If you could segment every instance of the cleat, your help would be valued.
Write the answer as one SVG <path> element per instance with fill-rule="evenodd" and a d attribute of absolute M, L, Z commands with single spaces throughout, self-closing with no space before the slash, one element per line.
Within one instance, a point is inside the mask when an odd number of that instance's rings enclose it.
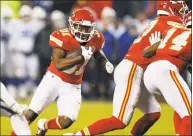
<path fill-rule="evenodd" d="M 45 135 L 47 131 L 47 130 L 44 126 L 44 124 L 49 120 L 45 119 L 40 119 L 38 122 L 38 130 L 36 134 L 36 136 L 45 136 Z"/>

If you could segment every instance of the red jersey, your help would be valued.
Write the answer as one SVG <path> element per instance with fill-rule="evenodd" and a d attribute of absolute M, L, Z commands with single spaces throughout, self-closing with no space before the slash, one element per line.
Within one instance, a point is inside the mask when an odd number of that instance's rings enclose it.
<path fill-rule="evenodd" d="M 80 48 L 81 45 L 80 44 L 70 32 L 69 29 L 65 29 L 61 30 L 57 30 L 53 32 L 50 36 L 49 44 L 53 47 L 58 48 L 60 48 L 66 51 L 73 50 L 79 48 Z M 55 66 L 53 61 L 52 59 L 50 66 L 48 67 L 48 71 L 49 71 L 61 78 L 64 82 L 67 82 L 73 84 L 80 84 L 82 81 L 83 74 L 87 63 L 76 65 L 73 67 L 63 71 L 58 71 Z M 100 50 L 103 47 L 104 43 L 104 39 L 103 34 L 97 31 L 95 36 L 89 41 L 87 42 L 86 47 L 91 46 L 95 46 L 95 52 Z"/>
<path fill-rule="evenodd" d="M 192 59 L 192 39 L 191 41 L 192 34 L 191 30 L 183 27 L 169 27 L 162 35 L 163 40 L 162 41 L 157 51 L 155 56 L 152 59 L 152 61 L 163 60 L 167 60 L 171 62 L 173 64 L 181 71 L 186 64 Z"/>
<path fill-rule="evenodd" d="M 150 62 L 150 59 L 146 58 L 143 57 L 143 50 L 148 46 L 150 46 L 149 38 L 151 35 L 151 33 L 153 33 L 157 31 L 164 32 L 165 28 L 166 29 L 172 24 L 176 22 L 181 23 L 181 21 L 178 17 L 172 16 L 159 16 L 150 22 L 149 26 L 144 30 L 134 42 L 129 49 L 128 52 L 124 58 L 125 59 L 127 59 L 136 63 L 140 66 L 145 70 L 147 66 Z"/>

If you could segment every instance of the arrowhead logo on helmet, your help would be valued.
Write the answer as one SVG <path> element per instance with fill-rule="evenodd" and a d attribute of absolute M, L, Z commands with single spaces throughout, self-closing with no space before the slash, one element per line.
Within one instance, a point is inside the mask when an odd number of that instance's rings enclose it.
<path fill-rule="evenodd" d="M 188 11 L 188 7 L 185 1 L 186 0 L 176 0 L 178 1 L 172 0 L 158 0 L 157 3 L 157 15 L 163 15 L 174 16 L 178 16 L 182 18 L 184 18 L 185 15 Z"/>
<path fill-rule="evenodd" d="M 186 13 L 185 20 L 185 25 L 186 27 L 190 27 L 191 29 L 192 23 L 192 11 L 190 11 L 187 15 Z"/>
<path fill-rule="evenodd" d="M 95 22 L 93 15 L 87 10 L 83 9 L 79 9 L 72 13 L 72 14 L 69 18 L 69 25 L 71 33 L 75 36 L 75 39 L 79 42 L 85 42 L 89 41 L 94 33 L 96 23 Z"/>

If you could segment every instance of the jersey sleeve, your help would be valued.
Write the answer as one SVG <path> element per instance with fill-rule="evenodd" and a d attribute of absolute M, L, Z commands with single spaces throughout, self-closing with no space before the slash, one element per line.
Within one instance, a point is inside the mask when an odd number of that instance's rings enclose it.
<path fill-rule="evenodd" d="M 61 48 L 65 50 L 69 49 L 68 48 L 66 45 L 68 42 L 69 37 L 68 36 L 64 36 L 59 30 L 57 30 L 53 32 L 50 36 L 49 42 L 50 46 L 57 48 Z"/>

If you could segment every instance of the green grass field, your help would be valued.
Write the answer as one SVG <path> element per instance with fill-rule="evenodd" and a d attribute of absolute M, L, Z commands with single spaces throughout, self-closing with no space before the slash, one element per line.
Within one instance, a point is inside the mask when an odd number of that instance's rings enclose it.
<path fill-rule="evenodd" d="M 84 101 L 81 106 L 81 108 L 78 119 L 71 127 L 65 130 L 58 130 L 56 131 L 52 130 L 48 131 L 47 135 L 61 135 L 65 133 L 72 132 L 79 130 L 99 119 L 111 116 L 112 110 L 112 106 L 111 102 L 104 102 L 88 101 Z M 173 118 L 173 111 L 168 105 L 164 104 L 161 105 L 162 109 L 162 113 L 161 117 L 156 123 L 146 134 L 149 135 L 174 135 Z M 37 118 L 35 122 L 32 123 L 31 128 L 32 134 L 35 134 L 37 129 L 37 121 L 41 118 L 45 118 L 49 119 L 57 116 L 57 110 L 55 102 L 48 107 L 40 114 L 39 118 Z M 128 135 L 133 125 L 138 118 L 142 116 L 142 114 L 137 110 L 136 110 L 129 126 L 122 130 L 113 131 L 111 132 L 105 133 L 105 135 Z M 9 118 L 1 117 L 1 133 L 0 135 L 9 135 L 11 131 L 11 127 Z"/>

